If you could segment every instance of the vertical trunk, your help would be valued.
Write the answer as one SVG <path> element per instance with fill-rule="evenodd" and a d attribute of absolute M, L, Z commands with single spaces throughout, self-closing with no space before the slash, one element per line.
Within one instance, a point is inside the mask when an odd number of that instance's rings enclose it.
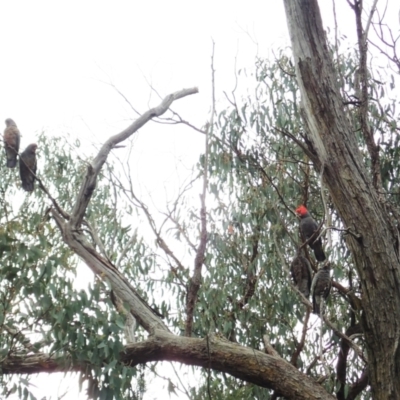
<path fill-rule="evenodd" d="M 315 156 L 313 161 L 316 168 L 323 171 L 324 181 L 329 190 L 336 208 L 347 228 L 361 237 L 349 235 L 348 242 L 362 286 L 363 328 L 368 349 L 370 380 L 375 399 L 400 399 L 400 354 L 399 349 L 400 325 L 400 269 L 398 255 L 395 248 L 396 239 L 391 230 L 390 216 L 383 200 L 379 197 L 372 184 L 372 180 L 362 161 L 361 154 L 357 146 L 352 128 L 346 116 L 330 54 L 328 50 L 319 10 L 317 0 L 284 0 L 296 69 L 296 73 L 302 97 L 303 117 L 310 143 Z"/>

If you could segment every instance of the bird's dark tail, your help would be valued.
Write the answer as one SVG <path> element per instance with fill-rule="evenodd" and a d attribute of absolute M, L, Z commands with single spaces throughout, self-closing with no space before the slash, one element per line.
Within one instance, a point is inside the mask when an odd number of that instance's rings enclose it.
<path fill-rule="evenodd" d="M 7 164 L 6 164 L 8 168 L 15 168 L 17 164 L 17 158 L 15 157 L 11 158 L 7 158 Z"/>
<path fill-rule="evenodd" d="M 322 247 L 322 243 L 321 242 L 319 243 L 314 243 L 313 248 L 316 259 L 320 262 L 327 260 L 325 255 Z"/>
<path fill-rule="evenodd" d="M 319 315 L 320 313 L 320 305 L 316 300 L 314 296 L 313 297 L 313 313 Z M 321 301 L 321 298 L 318 299 Z"/>
<path fill-rule="evenodd" d="M 22 187 L 25 191 L 30 192 L 32 192 L 34 189 L 34 181 L 30 182 L 24 182 L 22 183 Z"/>

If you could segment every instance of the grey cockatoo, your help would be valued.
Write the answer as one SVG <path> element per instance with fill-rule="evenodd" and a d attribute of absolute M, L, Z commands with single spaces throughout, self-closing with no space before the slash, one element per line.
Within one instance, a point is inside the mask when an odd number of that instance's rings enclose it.
<path fill-rule="evenodd" d="M 330 262 L 326 262 L 324 266 L 319 269 L 315 275 L 312 281 L 311 289 L 313 308 L 313 313 L 320 314 L 321 303 L 328 297 L 331 289 L 330 266 Z"/>
<path fill-rule="evenodd" d="M 318 225 L 314 219 L 310 215 L 307 209 L 304 205 L 300 205 L 296 210 L 296 214 L 300 217 L 300 229 L 302 240 L 305 242 L 314 235 L 316 236 L 309 242 L 309 246 L 313 249 L 315 256 L 318 261 L 325 261 L 326 257 L 323 250 L 321 238 L 317 238 L 318 234 L 315 234 L 318 231 Z"/>

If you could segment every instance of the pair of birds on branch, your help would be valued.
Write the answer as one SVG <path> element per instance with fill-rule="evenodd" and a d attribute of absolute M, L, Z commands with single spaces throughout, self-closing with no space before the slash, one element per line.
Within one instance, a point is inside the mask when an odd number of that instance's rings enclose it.
<path fill-rule="evenodd" d="M 324 262 L 326 259 L 322 246 L 322 241 L 319 235 L 320 228 L 314 219 L 313 219 L 304 205 L 300 205 L 296 210 L 296 214 L 300 217 L 300 232 L 303 243 L 298 252 L 298 254 L 291 263 L 291 271 L 292 277 L 296 286 L 303 295 L 308 298 L 311 292 L 313 305 L 313 312 L 320 315 L 322 301 L 328 297 L 331 288 L 330 267 L 330 263 L 326 262 L 316 273 L 312 280 L 312 270 L 309 262 L 303 253 L 302 247 L 307 244 L 311 247 L 318 262 Z"/>
<path fill-rule="evenodd" d="M 34 183 L 36 175 L 36 153 L 37 145 L 33 143 L 28 146 L 20 155 L 19 154 L 20 140 L 21 137 L 20 132 L 16 124 L 12 119 L 9 118 L 5 120 L 6 126 L 3 137 L 5 150 L 6 154 L 7 164 L 6 164 L 8 168 L 15 168 L 17 164 L 17 157 L 19 156 L 19 167 L 21 180 L 23 189 L 28 192 L 32 192 L 34 189 Z"/>

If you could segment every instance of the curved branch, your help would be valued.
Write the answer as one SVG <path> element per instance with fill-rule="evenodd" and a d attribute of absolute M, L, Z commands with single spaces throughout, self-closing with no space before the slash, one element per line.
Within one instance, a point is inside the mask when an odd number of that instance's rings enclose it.
<path fill-rule="evenodd" d="M 325 389 L 319 384 L 299 371 L 289 363 L 278 355 L 266 354 L 260 351 L 238 345 L 227 340 L 222 340 L 213 335 L 200 339 L 177 336 L 162 330 L 155 330 L 148 340 L 128 345 L 121 354 L 121 361 L 132 367 L 141 364 L 153 361 L 176 361 L 189 365 L 194 365 L 227 373 L 237 378 L 253 383 L 262 387 L 278 390 L 285 398 L 295 400 L 334 400 L 333 396 L 327 393 Z M 33 355 L 15 355 L 4 360 L 1 364 L 2 372 L 6 374 L 32 374 L 42 372 L 51 372 L 80 371 L 84 370 L 84 366 L 74 365 L 64 357 L 52 357 L 47 354 L 40 353 Z"/>
<path fill-rule="evenodd" d="M 104 144 L 95 158 L 88 166 L 87 172 L 76 201 L 71 217 L 71 224 L 75 229 L 79 227 L 81 223 L 90 200 L 96 185 L 97 177 L 111 150 L 117 145 L 128 138 L 153 118 L 161 115 L 165 113 L 174 101 L 189 95 L 198 93 L 198 88 L 191 88 L 189 89 L 184 89 L 169 95 L 156 107 L 151 109 L 146 112 L 136 120 L 128 127 L 120 133 L 110 137 Z"/>
<path fill-rule="evenodd" d="M 151 361 L 176 361 L 189 365 L 194 365 L 227 373 L 237 378 L 271 389 L 277 389 L 286 399 L 307 400 L 334 400 L 333 396 L 327 393 L 323 387 L 302 373 L 281 357 L 267 354 L 260 351 L 244 347 L 226 340 L 221 340 L 213 335 L 203 339 L 176 336 L 166 332 L 156 330 L 154 335 L 150 336 L 146 341 L 127 346 L 121 360 L 131 366 Z"/>

